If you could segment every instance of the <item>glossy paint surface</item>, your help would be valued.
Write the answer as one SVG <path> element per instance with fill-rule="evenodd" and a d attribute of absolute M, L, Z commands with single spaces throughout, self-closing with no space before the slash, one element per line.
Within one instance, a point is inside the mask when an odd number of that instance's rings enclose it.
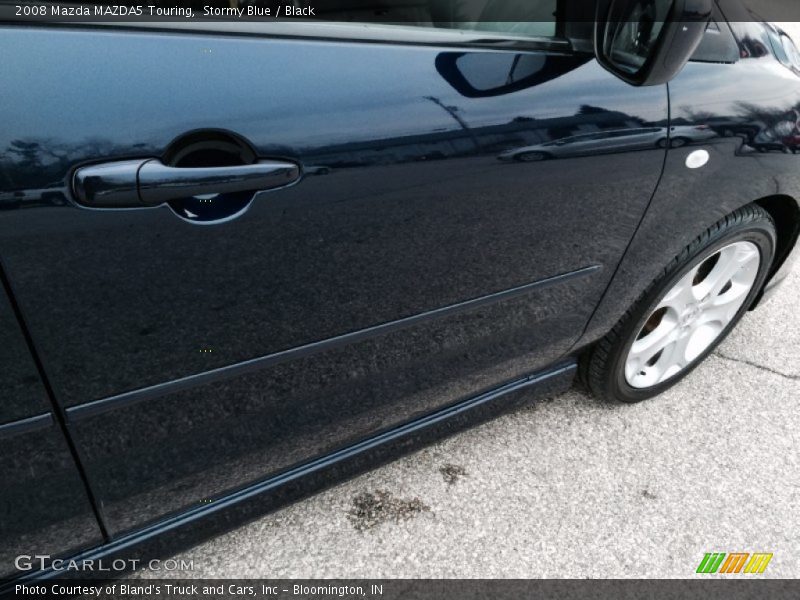
<path fill-rule="evenodd" d="M 247 374 L 127 404 L 85 417 L 77 407 L 68 411 L 71 431 L 84 452 L 86 467 L 103 498 L 104 510 L 112 533 L 119 533 L 163 514 L 200 505 L 242 485 L 294 467 L 431 412 L 530 374 L 532 366 L 551 362 L 564 353 L 575 331 L 583 325 L 581 289 L 592 279 L 588 276 L 541 290 L 535 288 L 521 297 L 471 310 L 288 361 Z"/>
<path fill-rule="evenodd" d="M 587 132 L 667 127 L 667 88 L 634 89 L 615 79 L 586 56 L 498 51 L 453 52 L 443 48 L 162 34 L 6 30 L 1 46 L 37 48 L 36 79 L 23 64 L 11 66 L 12 92 L 0 91 L 0 113 L 10 116 L 0 144 L 7 151 L 3 169 L 27 198 L 0 211 L 0 251 L 59 402 L 68 409 L 68 422 L 111 533 L 117 535 L 300 464 L 541 369 L 565 355 L 581 333 L 655 190 L 666 149 L 620 144 L 594 156 L 570 156 L 539 163 L 499 160 L 503 152 Z M 86 163 L 163 156 L 174 138 L 205 128 L 230 131 L 247 140 L 261 157 L 297 161 L 305 176 L 293 187 L 258 195 L 248 212 L 228 222 L 200 228 L 177 218 L 168 207 L 137 210 L 90 210 L 43 200 L 42 188 L 67 196 L 70 168 Z M 71 66 L 90 60 L 96 66 L 74 87 Z M 260 361 L 256 370 L 236 371 L 242 361 Z M 64 91 L 57 100 L 44 93 L 55 86 Z M 40 98 L 36 114 L 24 109 Z"/>
<path fill-rule="evenodd" d="M 2 30 L 0 50 L 27 57 L 9 64 L 0 97 L 0 259 L 54 391 L 108 530 L 116 540 L 172 516 L 170 523 L 230 502 L 227 494 L 271 493 L 270 507 L 315 483 L 300 483 L 299 475 L 351 448 L 439 411 L 517 384 L 605 334 L 659 271 L 706 227 L 744 204 L 763 198 L 797 210 L 800 90 L 797 74 L 771 57 L 768 38 L 749 25 L 737 28 L 736 64 L 691 63 L 670 85 L 672 120 L 667 119 L 667 87 L 633 88 L 613 78 L 586 55 L 551 51 L 457 51 L 442 47 L 84 30 Z M 75 167 L 121 160 L 167 159 L 177 153 L 174 140 L 222 131 L 247 141 L 259 158 L 298 163 L 304 176 L 296 186 L 258 194 L 248 210 L 215 200 L 207 226 L 197 227 L 181 209 L 206 210 L 204 194 L 178 206 L 130 210 L 90 210 L 71 202 L 70 177 Z M 35 501 L 4 539 L 76 540 L 53 550 L 61 553 L 101 542 L 59 430 L 54 426 L 17 433 L 6 475 L 20 484 L 13 499 L 39 487 L 63 498 L 40 532 L 37 516 L 45 501 Z M 12 311 L 0 305 L 0 319 L 13 368 L 4 375 L 15 396 L 0 403 L 0 415 L 13 422 L 49 406 Z M 29 474 L 19 470 L 32 445 L 46 449 Z M 697 150 L 708 153 L 708 162 L 688 169 Z M 50 492 L 38 472 L 60 485 Z"/>
<path fill-rule="evenodd" d="M 78 551 L 101 544 L 103 540 L 82 482 L 62 433 L 47 413 L 42 420 L 25 430 L 17 425 L 12 432 L 0 426 L 0 481 L 2 485 L 0 496 L 0 578 L 14 573 L 15 558 L 20 555 L 50 555 L 54 558 L 68 556 Z"/>
<path fill-rule="evenodd" d="M 464 98 L 436 70 L 437 49 L 332 43 L 157 35 L 62 32 L 10 32 L 1 43 L 35 45 L 48 58 L 37 65 L 38 78 L 17 89 L 0 106 L 9 117 L 2 148 L 38 143 L 31 156 L 11 151 L 13 177 L 64 180 L 70 166 L 84 161 L 163 153 L 172 138 L 203 127 L 230 129 L 249 140 L 262 156 L 294 158 L 306 168 L 324 165 L 330 172 L 311 176 L 292 188 L 263 194 L 243 217 L 221 227 L 197 228 L 176 220 L 167 207 L 122 213 L 49 206 L 3 212 L 3 255 L 60 401 L 73 405 L 297 346 L 521 285 L 594 264 L 614 264 L 654 188 L 663 154 L 659 149 L 578 161 L 583 177 L 574 178 L 576 165 L 565 161 L 544 165 L 506 164 L 496 159 L 498 153 L 529 138 L 559 138 L 582 126 L 617 127 L 666 119 L 666 89 L 631 90 L 594 64 L 568 57 L 551 57 L 563 74 L 537 86 L 489 98 Z M 509 53 L 475 53 L 464 69 L 498 71 Z M 97 66 L 80 87 L 68 86 L 69 66 L 91 56 Z M 64 95 L 40 106 L 35 117 L 25 107 L 53 84 L 65 90 Z M 66 120 L 60 118 L 62 106 L 73 106 Z M 610 171 L 619 176 L 594 187 Z M 46 155 L 48 150 L 65 156 L 59 162 Z M 22 65 L 10 77 L 27 78 Z"/>
<path fill-rule="evenodd" d="M 765 198 L 770 205 L 784 208 L 777 220 L 789 246 L 779 250 L 781 264 L 797 238 L 797 216 L 800 212 L 800 153 L 792 142 L 800 127 L 800 74 L 778 62 L 765 45 L 769 43 L 762 25 L 755 23 L 738 23 L 735 28 L 740 59 L 734 64 L 714 64 L 690 62 L 678 77 L 669 84 L 673 126 L 680 132 L 697 138 L 669 151 L 663 176 L 651 205 L 613 281 L 578 346 L 590 343 L 603 336 L 617 321 L 641 292 L 671 260 L 707 228 L 740 207 Z M 689 156 L 700 148 L 710 153 L 708 163 L 700 169 L 689 169 L 686 163 Z"/>
<path fill-rule="evenodd" d="M 48 554 L 58 558 L 100 544 L 103 540 L 82 480 L 65 440 L 51 413 L 52 406 L 9 298 L 0 286 L 0 389 L 3 393 L 0 397 L 0 579 L 14 572 L 14 561 L 18 555 Z"/>
<path fill-rule="evenodd" d="M 0 286 L 0 366 L 0 388 L 4 397 L 0 403 L 0 426 L 25 418 L 35 416 L 49 411 L 51 406 L 35 364 L 30 354 L 23 332 L 20 327 L 10 301 L 4 290 Z"/>

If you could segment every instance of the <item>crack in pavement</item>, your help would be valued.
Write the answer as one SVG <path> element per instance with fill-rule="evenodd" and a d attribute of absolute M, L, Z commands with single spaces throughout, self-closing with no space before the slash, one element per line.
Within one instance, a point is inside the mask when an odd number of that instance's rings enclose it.
<path fill-rule="evenodd" d="M 800 380 L 800 376 L 797 375 L 787 374 L 766 366 L 750 361 L 726 355 L 718 351 L 712 353 L 712 354 L 723 359 L 748 365 L 768 372 L 790 380 Z"/>

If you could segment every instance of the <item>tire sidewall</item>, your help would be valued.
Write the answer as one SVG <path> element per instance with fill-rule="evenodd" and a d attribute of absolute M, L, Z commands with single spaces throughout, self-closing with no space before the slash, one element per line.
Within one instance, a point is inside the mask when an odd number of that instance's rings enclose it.
<path fill-rule="evenodd" d="M 769 221 L 748 219 L 746 222 L 738 223 L 723 231 L 679 263 L 657 284 L 645 296 L 627 324 L 620 338 L 620 346 L 614 354 L 614 359 L 609 373 L 612 379 L 609 386 L 616 397 L 624 402 L 637 402 L 650 398 L 663 392 L 677 383 L 697 367 L 728 335 L 751 305 L 763 285 L 774 257 L 776 242 L 776 235 L 774 227 Z M 758 274 L 752 287 L 741 307 L 721 333 L 710 346 L 681 371 L 669 379 L 654 386 L 643 388 L 635 388 L 629 385 L 625 376 L 625 364 L 629 351 L 641 329 L 667 291 L 692 269 L 724 247 L 739 241 L 748 241 L 754 243 L 759 249 L 761 255 Z"/>

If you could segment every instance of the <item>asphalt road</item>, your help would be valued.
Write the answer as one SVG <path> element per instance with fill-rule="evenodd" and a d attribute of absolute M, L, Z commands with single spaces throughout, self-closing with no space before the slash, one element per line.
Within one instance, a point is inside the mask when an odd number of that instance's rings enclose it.
<path fill-rule="evenodd" d="M 178 556 L 194 563 L 194 571 L 180 576 L 293 578 L 350 577 L 668 577 L 692 577 L 705 552 L 770 552 L 775 554 L 763 577 L 800 577 L 800 340 L 800 264 L 774 298 L 756 312 L 748 314 L 732 336 L 692 375 L 658 399 L 632 406 L 608 406 L 577 390 L 540 402 L 463 433 L 226 534 Z M 157 577 L 164 573 L 142 572 L 139 577 Z"/>

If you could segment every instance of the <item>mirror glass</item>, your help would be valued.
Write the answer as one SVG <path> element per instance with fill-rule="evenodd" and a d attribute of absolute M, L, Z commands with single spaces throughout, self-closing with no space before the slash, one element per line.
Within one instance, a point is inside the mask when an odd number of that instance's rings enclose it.
<path fill-rule="evenodd" d="M 611 17 L 607 23 L 603 49 L 606 57 L 614 66 L 627 73 L 634 74 L 640 71 L 656 48 L 658 40 L 673 4 L 673 0 L 615 0 L 611 10 Z"/>

